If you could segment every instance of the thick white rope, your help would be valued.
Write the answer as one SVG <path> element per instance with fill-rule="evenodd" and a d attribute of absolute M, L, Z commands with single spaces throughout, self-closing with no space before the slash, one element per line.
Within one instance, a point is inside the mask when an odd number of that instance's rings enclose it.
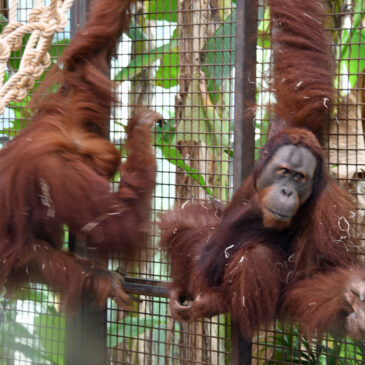
<path fill-rule="evenodd" d="M 55 33 L 63 30 L 67 23 L 67 13 L 75 0 L 51 0 L 48 6 L 44 6 L 44 0 L 37 0 L 37 5 L 30 13 L 27 23 L 23 24 L 17 21 L 17 16 L 18 0 L 12 0 L 10 6 L 8 24 L 4 29 L 0 36 L 0 114 L 4 113 L 4 108 L 12 101 L 18 102 L 23 100 L 26 96 L 30 88 L 32 88 L 36 79 L 39 79 L 44 71 L 51 63 L 51 58 L 48 51 Z M 6 66 L 12 52 L 20 49 L 22 45 L 22 39 L 25 35 L 32 33 L 24 50 L 19 68 L 5 83 L 4 79 Z"/>

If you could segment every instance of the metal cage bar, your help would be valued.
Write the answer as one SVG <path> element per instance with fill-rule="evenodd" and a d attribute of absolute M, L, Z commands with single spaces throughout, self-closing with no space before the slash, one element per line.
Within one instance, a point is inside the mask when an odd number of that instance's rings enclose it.
<path fill-rule="evenodd" d="M 238 190 L 243 180 L 250 175 L 254 167 L 255 155 L 255 127 L 254 123 L 255 113 L 254 108 L 248 107 L 255 105 L 256 95 L 256 58 L 257 36 L 257 0 L 237 0 L 236 10 L 237 14 L 236 31 L 235 94 L 234 134 L 234 168 L 233 183 L 234 191 Z M 232 324 L 231 341 L 231 357 L 230 361 L 231 365 L 247 365 L 251 363 L 251 343 L 245 340 L 242 336 L 239 326 L 236 324 Z"/>
<path fill-rule="evenodd" d="M 83 301 L 77 314 L 73 317 L 66 317 L 66 329 L 65 362 L 66 365 L 100 365 L 106 363 L 107 356 L 106 353 L 106 309 L 101 310 L 94 308 L 88 301 Z M 89 0 L 79 0 L 73 3 L 71 10 L 71 37 L 73 38 L 77 32 L 85 26 L 91 1 Z M 74 236 L 70 234 L 69 239 L 69 250 L 81 256 L 92 259 L 98 259 L 94 252 L 79 244 Z"/>
<path fill-rule="evenodd" d="M 219 195 L 226 188 L 225 202 L 253 169 L 257 149 L 265 143 L 270 115 L 263 100 L 256 101 L 257 91 L 270 94 L 268 81 L 272 67 L 269 29 L 264 29 L 258 37 L 259 24 L 268 14 L 266 0 L 239 0 L 226 2 L 199 0 L 201 4 L 195 10 L 188 7 L 198 4 L 198 0 L 179 1 L 181 8 L 173 8 L 170 0 L 138 0 L 134 8 L 130 32 L 120 40 L 125 45 L 117 63 L 111 66 L 111 76 L 118 80 L 118 72 L 131 73 L 126 82 L 136 83 L 125 90 L 119 82 L 117 89 L 118 97 L 125 97 L 119 110 L 112 110 L 110 137 L 125 156 L 123 130 L 116 128 L 117 123 L 126 122 L 129 103 L 137 102 L 161 111 L 166 103 L 170 114 L 166 113 L 167 127 L 163 131 L 158 125 L 154 131 L 159 173 L 168 175 L 160 184 L 154 195 L 153 220 L 166 208 L 162 200 L 166 198 L 179 204 L 190 199 L 181 189 L 200 189 L 198 200 L 206 198 L 204 187 L 216 188 Z M 252 343 L 244 340 L 237 325 L 231 324 L 224 316 L 180 324 L 171 319 L 168 309 L 168 263 L 158 251 L 158 228 L 154 225 L 152 231 L 150 255 L 142 255 L 136 266 L 129 268 L 124 287 L 128 293 L 144 298 L 144 305 L 126 314 L 109 301 L 107 310 L 97 311 L 85 301 L 75 317 L 66 318 L 66 326 L 62 326 L 63 314 L 58 312 L 59 298 L 45 295 L 51 291 L 38 284 L 29 284 L 39 296 L 30 300 L 27 286 L 17 294 L 3 300 L 0 292 L 0 364 L 49 364 L 51 360 L 44 360 L 44 355 L 54 355 L 51 363 L 72 365 L 168 364 L 227 364 L 238 365 L 272 363 L 304 363 L 306 357 L 319 364 L 330 362 L 356 364 L 364 363 L 364 347 L 361 343 L 327 335 L 320 341 L 309 343 L 292 323 L 277 323 L 260 329 L 261 339 L 253 338 Z M 365 7 L 364 0 L 342 1 L 342 7 L 337 8 L 338 2 L 330 2 L 332 23 L 327 30 L 337 33 L 333 48 L 340 65 L 336 76 L 344 82 L 338 82 L 338 110 L 343 109 L 334 118 L 338 125 L 334 134 L 337 139 L 329 147 L 329 167 L 342 183 L 349 184 L 358 202 L 358 211 L 363 213 L 365 204 L 362 200 L 365 192 L 363 171 L 350 179 L 343 173 L 364 163 L 359 156 L 364 152 L 364 147 L 351 145 L 351 140 L 359 141 L 361 135 L 350 128 L 351 123 L 360 125 L 364 124 L 364 38 L 362 37 Z M 177 118 L 188 126 L 209 122 L 219 126 L 220 118 L 198 115 L 194 111 L 206 106 L 200 96 L 209 92 L 194 85 L 189 92 L 178 88 L 180 80 L 177 68 L 184 66 L 186 86 L 200 78 L 188 70 L 204 63 L 205 71 L 211 78 L 202 81 L 226 81 L 232 86 L 211 91 L 211 100 L 217 100 L 217 109 L 225 106 L 219 98 L 219 93 L 226 93 L 229 112 L 224 117 L 229 125 L 228 131 L 217 128 L 217 137 L 234 140 L 233 158 L 223 161 L 230 166 L 225 176 L 229 182 L 229 188 L 221 183 L 214 185 L 214 179 L 223 175 L 222 171 L 198 171 L 206 186 L 190 179 L 180 179 L 186 172 L 174 166 L 179 160 L 177 153 L 165 154 L 158 148 L 157 137 L 165 138 L 165 150 L 194 153 L 204 149 L 210 137 L 208 129 L 198 130 L 202 145 L 190 138 L 194 130 L 178 132 L 186 137 L 185 151 L 174 138 Z M 22 357 L 13 348 L 10 334 L 16 337 L 17 325 L 27 317 L 35 317 L 37 306 L 49 304 L 58 311 L 48 312 L 33 326 L 38 337 L 28 342 L 33 346 L 32 353 Z M 90 0 L 76 0 L 71 12 L 71 37 L 85 25 Z M 9 140 L 21 129 L 19 122 L 9 129 L 9 116 L 0 118 L 0 145 Z M 225 145 L 219 144 L 212 146 L 213 154 L 195 155 L 188 163 L 216 164 L 214 152 L 224 151 Z M 200 48 L 179 49 L 178 45 L 192 45 L 209 27 L 213 28 L 208 41 Z M 78 245 L 73 236 L 69 238 L 69 249 L 85 257 L 96 258 L 86 247 Z M 11 108 L 18 108 L 18 121 L 27 122 L 26 117 L 21 111 L 26 108 L 23 103 Z M 1 15 L 7 15 L 8 2 L 4 1 L 0 3 Z M 184 105 L 179 103 L 190 91 L 192 103 Z M 112 256 L 108 265 L 112 270 L 120 258 Z M 270 56 L 264 58 L 258 56 L 259 47 Z M 354 163 L 349 162 L 348 156 L 353 152 L 356 156 Z M 24 1 L 24 11 L 31 11 L 30 3 Z M 345 156 L 340 177 L 339 158 Z M 202 6 L 208 3 L 214 4 L 208 11 Z M 143 60 L 142 71 L 137 66 L 137 60 Z M 363 233 L 364 219 L 359 220 L 359 226 Z M 346 66 L 349 70 L 349 81 L 343 70 Z M 178 24 L 185 28 L 186 33 L 178 31 Z M 228 36 L 224 31 L 224 26 L 231 27 Z M 351 18 L 361 19 L 360 23 L 350 22 Z M 17 300 L 26 303 L 17 308 Z M 213 20 L 222 21 L 215 28 Z M 333 357 L 339 345 L 342 350 Z M 174 113 L 175 109 L 181 113 L 178 117 Z M 19 54 L 14 54 L 14 59 L 19 60 Z M 268 41 L 265 49 L 263 37 Z M 351 90 L 345 82 L 353 84 Z M 288 337 L 290 341 L 285 342 L 282 337 Z M 235 71 L 230 74 L 225 67 Z"/>

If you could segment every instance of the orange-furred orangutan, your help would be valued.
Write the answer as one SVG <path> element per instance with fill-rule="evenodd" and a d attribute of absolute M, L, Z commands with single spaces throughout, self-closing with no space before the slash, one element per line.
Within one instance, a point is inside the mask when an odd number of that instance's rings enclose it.
<path fill-rule="evenodd" d="M 227 207 L 221 210 L 210 203 L 199 205 L 190 204 L 161 216 L 162 246 L 170 256 L 172 281 L 170 299 L 171 315 L 180 320 L 191 320 L 229 311 L 234 321 L 239 322 L 243 335 L 249 339 L 257 325 L 268 323 L 278 314 L 302 322 L 304 330 L 309 336 L 329 330 L 359 338 L 365 337 L 365 270 L 355 253 L 359 247 L 355 229 L 355 209 L 353 199 L 328 173 L 317 138 L 328 120 L 334 98 L 333 79 L 333 61 L 323 24 L 325 20 L 324 3 L 316 0 L 270 0 L 272 20 L 272 40 L 274 55 L 274 77 L 273 88 L 276 92 L 275 119 L 274 127 L 252 174 L 243 183 Z M 184 305 L 185 298 L 194 298 L 190 305 Z"/>
<path fill-rule="evenodd" d="M 128 124 L 126 145 L 129 152 L 126 162 L 120 165 L 121 158 L 120 153 L 106 138 L 112 98 L 112 84 L 109 78 L 109 66 L 113 52 L 121 34 L 128 29 L 131 0 L 94 0 L 86 27 L 77 34 L 43 84 L 35 103 L 34 114 L 28 127 L 0 151 L 0 286 L 13 287 L 26 280 L 41 280 L 60 292 L 65 310 L 74 311 L 83 296 L 100 305 L 105 305 L 108 296 L 113 297 L 122 307 L 128 307 L 129 297 L 122 288 L 119 276 L 96 266 L 91 262 L 62 251 L 64 225 L 84 243 L 105 254 L 113 250 L 129 256 L 141 248 L 146 240 L 152 192 L 154 188 L 156 167 L 151 142 L 151 125 L 161 117 L 155 112 L 143 110 L 132 117 Z M 111 192 L 109 179 L 119 171 L 122 176 L 118 192 Z M 52 93 L 46 92 L 58 84 L 58 90 Z"/>

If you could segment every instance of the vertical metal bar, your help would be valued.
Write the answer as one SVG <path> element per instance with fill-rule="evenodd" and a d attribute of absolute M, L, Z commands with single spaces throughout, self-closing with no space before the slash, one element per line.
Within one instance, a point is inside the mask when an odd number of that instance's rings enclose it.
<path fill-rule="evenodd" d="M 79 312 L 73 317 L 66 317 L 66 357 L 65 365 L 102 365 L 107 363 L 106 350 L 106 310 L 99 311 L 86 303 L 82 303 Z"/>
<path fill-rule="evenodd" d="M 232 324 L 231 333 L 231 346 L 230 361 L 230 365 L 247 365 L 251 364 L 252 342 L 247 341 L 243 338 L 241 333 L 240 328 L 237 324 Z"/>
<path fill-rule="evenodd" d="M 100 365 L 106 363 L 106 324 L 107 320 L 106 315 L 106 310 L 100 310 L 93 307 L 87 300 L 81 303 L 79 312 L 74 316 L 66 318 L 66 348 L 65 361 L 66 365 Z M 91 0 L 76 0 L 71 9 L 71 37 L 73 38 L 77 32 L 85 26 Z M 92 259 L 96 259 L 94 252 L 84 246 L 80 246 L 71 234 L 69 244 L 70 250 L 83 257 Z"/>
<path fill-rule="evenodd" d="M 236 45 L 235 76 L 235 109 L 234 118 L 235 122 L 234 126 L 235 130 L 234 153 L 234 189 L 237 190 L 245 178 L 252 172 L 254 164 L 255 146 L 255 115 L 254 108 L 256 101 L 256 56 L 257 34 L 257 0 L 237 0 L 237 4 Z"/>
<path fill-rule="evenodd" d="M 91 0 L 76 0 L 72 6 L 71 9 L 71 37 L 73 38 L 80 29 L 81 29 L 85 26 L 90 6 Z"/>
<path fill-rule="evenodd" d="M 252 171 L 254 166 L 255 146 L 255 115 L 254 108 L 256 101 L 256 57 L 257 35 L 257 0 L 237 0 L 236 19 L 236 49 L 235 72 L 235 103 L 234 126 L 235 130 L 234 149 L 234 175 L 233 179 L 235 191 L 239 188 L 243 180 L 249 176 Z M 232 324 L 231 341 L 231 365 L 242 365 L 251 364 L 251 355 L 252 345 L 242 337 L 240 327 L 236 324 Z"/>

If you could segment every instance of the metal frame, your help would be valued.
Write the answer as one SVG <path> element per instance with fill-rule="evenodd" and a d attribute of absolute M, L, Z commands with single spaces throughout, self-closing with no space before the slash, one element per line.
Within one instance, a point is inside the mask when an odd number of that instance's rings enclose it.
<path fill-rule="evenodd" d="M 139 355 L 145 355 L 149 363 L 153 363 L 156 358 L 161 359 L 165 357 L 166 364 L 188 364 L 205 362 L 203 354 L 213 347 L 204 347 L 201 342 L 191 340 L 194 336 L 223 342 L 223 346 L 217 346 L 212 352 L 216 351 L 218 355 L 223 354 L 224 359 L 230 358 L 230 365 L 244 365 L 268 359 L 278 349 L 283 347 L 290 352 L 290 356 L 295 356 L 296 346 L 292 344 L 286 345 L 265 343 L 258 353 L 254 349 L 262 344 L 253 338 L 252 343 L 243 338 L 239 326 L 233 323 L 230 329 L 225 321 L 223 325 L 225 332 L 217 333 L 212 331 L 211 327 L 220 325 L 219 319 L 216 323 L 205 321 L 198 321 L 192 324 L 184 324 L 175 328 L 175 323 L 167 323 L 166 318 L 170 319 L 165 298 L 169 297 L 169 286 L 167 281 L 162 281 L 168 277 L 164 274 L 156 277 L 158 280 L 127 276 L 122 286 L 130 295 L 143 296 L 150 307 L 136 310 L 133 315 L 138 312 L 143 317 L 151 313 L 150 317 L 154 317 L 158 323 L 158 337 L 153 337 L 149 335 L 137 339 L 138 345 L 133 350 L 137 360 Z M 232 58 L 235 53 L 235 85 L 234 96 L 232 89 L 228 90 L 230 94 L 229 108 L 234 107 L 234 138 L 233 187 L 235 191 L 239 188 L 242 182 L 253 171 L 255 156 L 255 150 L 259 141 L 255 141 L 255 116 L 260 119 L 259 114 L 253 107 L 256 103 L 256 88 L 260 83 L 260 74 L 264 74 L 264 62 L 257 62 L 257 16 L 259 9 L 267 6 L 266 0 L 236 0 L 236 46 L 234 51 L 232 46 L 229 51 Z M 116 352 L 128 352 L 122 347 L 123 341 L 133 339 L 132 331 L 118 332 L 113 332 L 113 336 L 117 336 L 118 346 L 114 344 L 108 347 L 110 323 L 121 325 L 124 329 L 133 326 L 138 329 L 143 328 L 151 332 L 152 327 L 147 320 L 141 322 L 124 325 L 124 313 L 117 311 L 112 307 L 102 310 L 96 310 L 90 303 L 90 298 L 85 298 L 79 311 L 73 316 L 66 318 L 66 335 L 60 327 L 47 323 L 42 336 L 37 336 L 49 342 L 56 342 L 56 348 L 47 349 L 47 353 L 61 354 L 65 356 L 65 365 L 99 365 L 110 362 L 111 349 Z M 84 27 L 86 23 L 89 6 L 92 0 L 76 0 L 71 10 L 71 37 Z M 69 240 L 69 250 L 87 258 L 100 260 L 94 251 L 76 241 L 76 237 L 71 236 Z M 350 121 L 352 117 L 349 112 L 350 105 L 363 106 L 363 99 L 352 101 L 347 96 L 344 115 L 339 119 Z M 175 352 L 164 349 L 164 351 L 152 353 L 152 347 L 157 344 L 170 348 L 174 346 L 179 347 L 179 354 L 175 356 Z M 281 333 L 277 326 L 262 329 L 262 333 L 269 338 Z M 150 82 L 151 72 L 142 73 L 139 81 L 144 86 Z M 337 22 L 351 12 L 344 9 L 343 13 L 333 9 L 333 15 L 338 17 Z M 15 354 L 11 347 L 6 355 L 10 363 L 14 362 Z M 356 43 L 355 38 L 348 41 L 349 47 L 353 46 L 355 50 L 364 43 Z M 347 41 L 340 38 L 339 42 L 334 42 L 336 47 L 347 47 Z M 220 67 L 225 63 L 217 58 L 212 61 L 212 67 Z M 338 361 L 358 361 L 354 358 L 348 358 L 346 354 L 338 357 Z M 49 331 L 59 328 L 59 339 L 54 339 Z M 147 96 L 145 102 L 150 105 L 151 99 L 150 90 L 146 87 L 149 91 L 140 93 Z M 342 130 L 336 134 L 346 136 L 352 133 L 349 126 L 346 131 Z M 22 309 L 23 313 L 35 315 L 34 308 Z M 162 9 L 148 8 L 151 12 L 158 11 L 168 13 L 170 8 Z M 201 26 L 207 26 L 209 22 L 204 17 L 201 11 Z M 294 334 L 293 327 L 289 327 L 282 332 L 290 335 Z M 149 311 L 156 303 L 162 306 L 155 312 Z M 162 76 L 164 80 L 175 80 L 171 74 Z M 363 88 L 362 84 L 351 89 L 359 93 Z M 200 158 L 205 162 L 214 162 L 210 156 Z M 333 340 L 329 337 L 326 349 L 330 349 Z M 319 347 L 313 348 L 313 352 L 317 355 L 321 354 Z M 174 52 L 170 49 L 162 51 L 165 56 Z M 47 299 L 38 299 L 34 302 L 45 304 Z M 122 357 L 116 360 L 117 364 L 126 363 Z M 357 58 L 350 53 L 348 57 L 348 62 Z M 188 357 L 189 352 L 195 352 L 200 356 Z M 342 149 L 349 151 L 351 145 L 347 143 Z M 59 298 L 56 294 L 56 300 L 52 302 L 55 306 L 59 304 Z M 202 336 L 204 325 L 211 326 Z M 155 26 L 152 22 L 148 25 L 153 33 Z M 17 311 L 17 307 L 9 308 L 13 315 Z M 113 310 L 116 314 L 111 321 L 109 315 Z M 190 41 L 192 37 L 182 36 L 179 38 Z M 261 120 L 266 123 L 269 117 L 262 116 Z M 345 347 L 347 339 L 341 339 L 341 344 Z M 0 325 L 5 322 L 0 312 Z M 331 31 L 341 30 L 336 25 Z M 340 148 L 334 144 L 331 148 L 335 150 Z M 113 257 L 115 266 L 119 257 Z M 33 349 L 35 353 L 40 351 L 41 347 Z M 200 53 L 201 49 L 194 48 L 194 52 Z M 267 132 L 264 126 L 261 137 Z M 349 30 L 355 32 L 359 30 L 353 27 Z M 133 270 L 129 275 L 139 275 Z M 36 327 L 44 328 L 43 322 Z M 325 357 L 331 354 L 322 351 Z M 5 1 L 1 9 L 7 8 Z M 151 1 L 149 0 L 138 0 L 137 4 L 140 5 L 140 1 Z M 179 185 L 173 182 L 165 185 Z M 230 340 L 230 354 L 227 346 Z M 163 40 L 169 40 L 167 36 L 163 36 Z M 230 169 L 228 175 L 232 178 L 232 173 Z M 21 296 L 12 298 L 23 300 Z M 297 348 L 302 349 L 302 341 Z M 137 5 L 136 10 L 143 11 Z M 63 348 L 63 342 L 65 342 L 65 354 Z M 23 9 L 30 10 L 28 5 Z M 193 143 L 187 147 L 195 147 Z M 169 0 L 163 0 L 166 5 Z M 352 10 L 352 16 L 357 13 Z M 142 269 L 141 277 L 145 274 Z M 266 138 L 262 138 L 262 145 Z M 184 12 L 189 13 L 189 8 Z M 234 66 L 232 61 L 229 66 Z M 141 257 L 141 262 L 146 259 Z M 62 317 L 63 313 L 56 316 Z M 360 350 L 365 352 L 365 347 Z M 134 96 L 138 95 L 138 89 Z M 169 91 L 172 95 L 175 91 Z M 360 183 L 361 177 L 356 183 Z M 363 15 L 365 10 L 361 9 Z M 234 38 L 232 33 L 230 39 Z M 189 62 L 183 64 L 188 66 Z M 231 336 L 227 334 L 230 330 Z"/>
<path fill-rule="evenodd" d="M 254 153 L 255 149 L 255 127 L 254 123 L 255 113 L 253 108 L 256 98 L 256 57 L 257 35 L 257 0 L 237 0 L 236 7 L 237 18 L 236 29 L 236 52 L 235 67 L 236 71 L 235 78 L 235 99 L 234 130 L 235 134 L 234 143 L 234 176 L 233 183 L 235 192 L 239 188 L 243 180 L 250 175 L 253 169 L 255 157 Z"/>
<path fill-rule="evenodd" d="M 95 308 L 86 300 L 81 303 L 80 309 L 74 317 L 66 317 L 65 365 L 100 365 L 105 363 L 107 358 L 106 347 L 106 309 L 100 310 Z M 71 9 L 71 37 L 74 37 L 77 32 L 86 25 L 87 17 L 91 0 L 76 0 Z M 90 251 L 83 245 L 79 245 L 74 236 L 70 235 L 69 244 L 70 251 L 74 252 L 81 256 L 92 259 L 96 259 L 94 252 Z"/>
<path fill-rule="evenodd" d="M 253 170 L 254 160 L 255 139 L 254 112 L 249 106 L 254 105 L 256 92 L 255 86 L 256 64 L 256 49 L 257 17 L 252 18 L 252 14 L 257 14 L 257 0 L 237 0 L 236 49 L 235 67 L 236 69 L 234 129 L 235 136 L 234 149 L 234 190 L 238 189 L 242 182 Z M 98 311 L 83 302 L 79 313 L 73 318 L 66 318 L 66 365 L 99 365 L 105 363 L 106 355 L 106 310 Z M 168 290 L 167 283 L 162 281 L 142 279 L 127 277 L 123 285 L 126 291 L 131 294 L 161 297 L 168 297 Z M 251 343 L 244 340 L 237 325 L 233 325 L 231 336 L 231 365 L 243 365 L 251 363 Z M 86 22 L 90 0 L 78 0 L 74 4 L 71 11 L 71 31 L 72 37 Z M 81 256 L 92 258 L 85 247 L 80 247 L 71 236 L 70 247 Z"/>
<path fill-rule="evenodd" d="M 233 179 L 234 191 L 238 190 L 243 180 L 248 177 L 253 170 L 255 157 L 255 126 L 254 122 L 255 114 L 254 109 L 249 106 L 255 105 L 256 95 L 256 57 L 257 35 L 257 0 L 237 0 L 236 9 L 237 16 L 236 31 L 236 51 L 235 68 L 236 72 L 235 77 L 236 82 L 235 87 L 234 142 L 234 174 Z M 243 338 L 238 324 L 233 323 L 231 331 L 231 354 L 230 365 L 242 365 L 251 364 L 251 356 L 252 344 Z"/>

